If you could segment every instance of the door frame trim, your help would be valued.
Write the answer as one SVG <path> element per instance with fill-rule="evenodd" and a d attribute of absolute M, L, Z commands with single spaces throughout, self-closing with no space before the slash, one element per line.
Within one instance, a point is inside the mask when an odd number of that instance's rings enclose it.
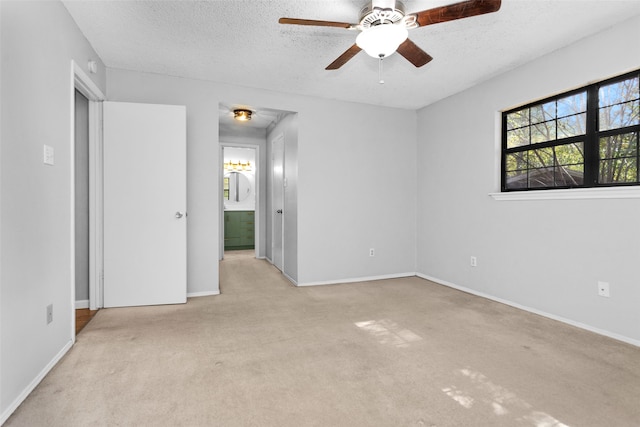
<path fill-rule="evenodd" d="M 102 176 L 103 154 L 102 125 L 102 102 L 106 98 L 100 89 L 75 61 L 71 59 L 70 110 L 70 202 L 71 224 L 70 228 L 71 250 L 71 300 L 72 313 L 71 332 L 72 340 L 75 341 L 75 240 L 75 95 L 75 89 L 88 99 L 89 103 L 89 219 L 89 308 L 94 310 L 103 306 L 102 296 L 103 272 L 103 200 L 102 196 L 103 182 Z"/>

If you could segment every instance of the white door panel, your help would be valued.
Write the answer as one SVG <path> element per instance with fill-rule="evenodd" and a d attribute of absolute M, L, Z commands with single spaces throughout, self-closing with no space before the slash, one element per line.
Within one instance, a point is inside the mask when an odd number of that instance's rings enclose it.
<path fill-rule="evenodd" d="M 272 203 L 273 209 L 272 216 L 273 220 L 272 233 L 272 259 L 274 266 L 283 272 L 283 240 L 284 196 L 284 144 L 283 137 L 281 136 L 273 140 L 272 151 Z"/>
<path fill-rule="evenodd" d="M 104 102 L 104 307 L 111 307 L 182 303 L 186 302 L 186 214 L 178 219 L 177 212 L 186 213 L 186 107 L 180 106 Z"/>

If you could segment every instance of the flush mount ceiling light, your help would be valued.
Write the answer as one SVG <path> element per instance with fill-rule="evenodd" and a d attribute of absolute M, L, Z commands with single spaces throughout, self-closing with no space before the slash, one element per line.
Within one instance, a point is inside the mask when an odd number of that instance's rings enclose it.
<path fill-rule="evenodd" d="M 238 120 L 239 121 L 247 121 L 251 120 L 252 114 L 253 113 L 251 110 L 243 109 L 236 109 L 233 111 L 234 115 L 234 119 Z"/>

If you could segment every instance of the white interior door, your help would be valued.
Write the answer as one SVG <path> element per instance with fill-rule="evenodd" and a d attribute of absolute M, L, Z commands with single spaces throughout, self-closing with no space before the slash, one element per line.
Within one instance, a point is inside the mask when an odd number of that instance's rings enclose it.
<path fill-rule="evenodd" d="M 283 210 L 284 206 L 284 144 L 283 137 L 281 136 L 273 140 L 272 151 L 272 205 L 273 209 L 272 216 L 273 220 L 272 229 L 272 260 L 274 265 L 281 271 L 283 271 L 283 224 L 284 214 Z"/>
<path fill-rule="evenodd" d="M 104 102 L 104 307 L 111 307 L 182 303 L 186 301 L 186 107 L 178 106 Z"/>

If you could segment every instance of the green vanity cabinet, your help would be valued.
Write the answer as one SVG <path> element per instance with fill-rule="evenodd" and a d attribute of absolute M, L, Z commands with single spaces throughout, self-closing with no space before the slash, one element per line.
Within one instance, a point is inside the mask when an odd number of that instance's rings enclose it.
<path fill-rule="evenodd" d="M 225 211 L 224 214 L 225 221 L 224 226 L 224 235 L 225 241 L 224 250 L 254 249 L 254 237 L 255 211 Z"/>

